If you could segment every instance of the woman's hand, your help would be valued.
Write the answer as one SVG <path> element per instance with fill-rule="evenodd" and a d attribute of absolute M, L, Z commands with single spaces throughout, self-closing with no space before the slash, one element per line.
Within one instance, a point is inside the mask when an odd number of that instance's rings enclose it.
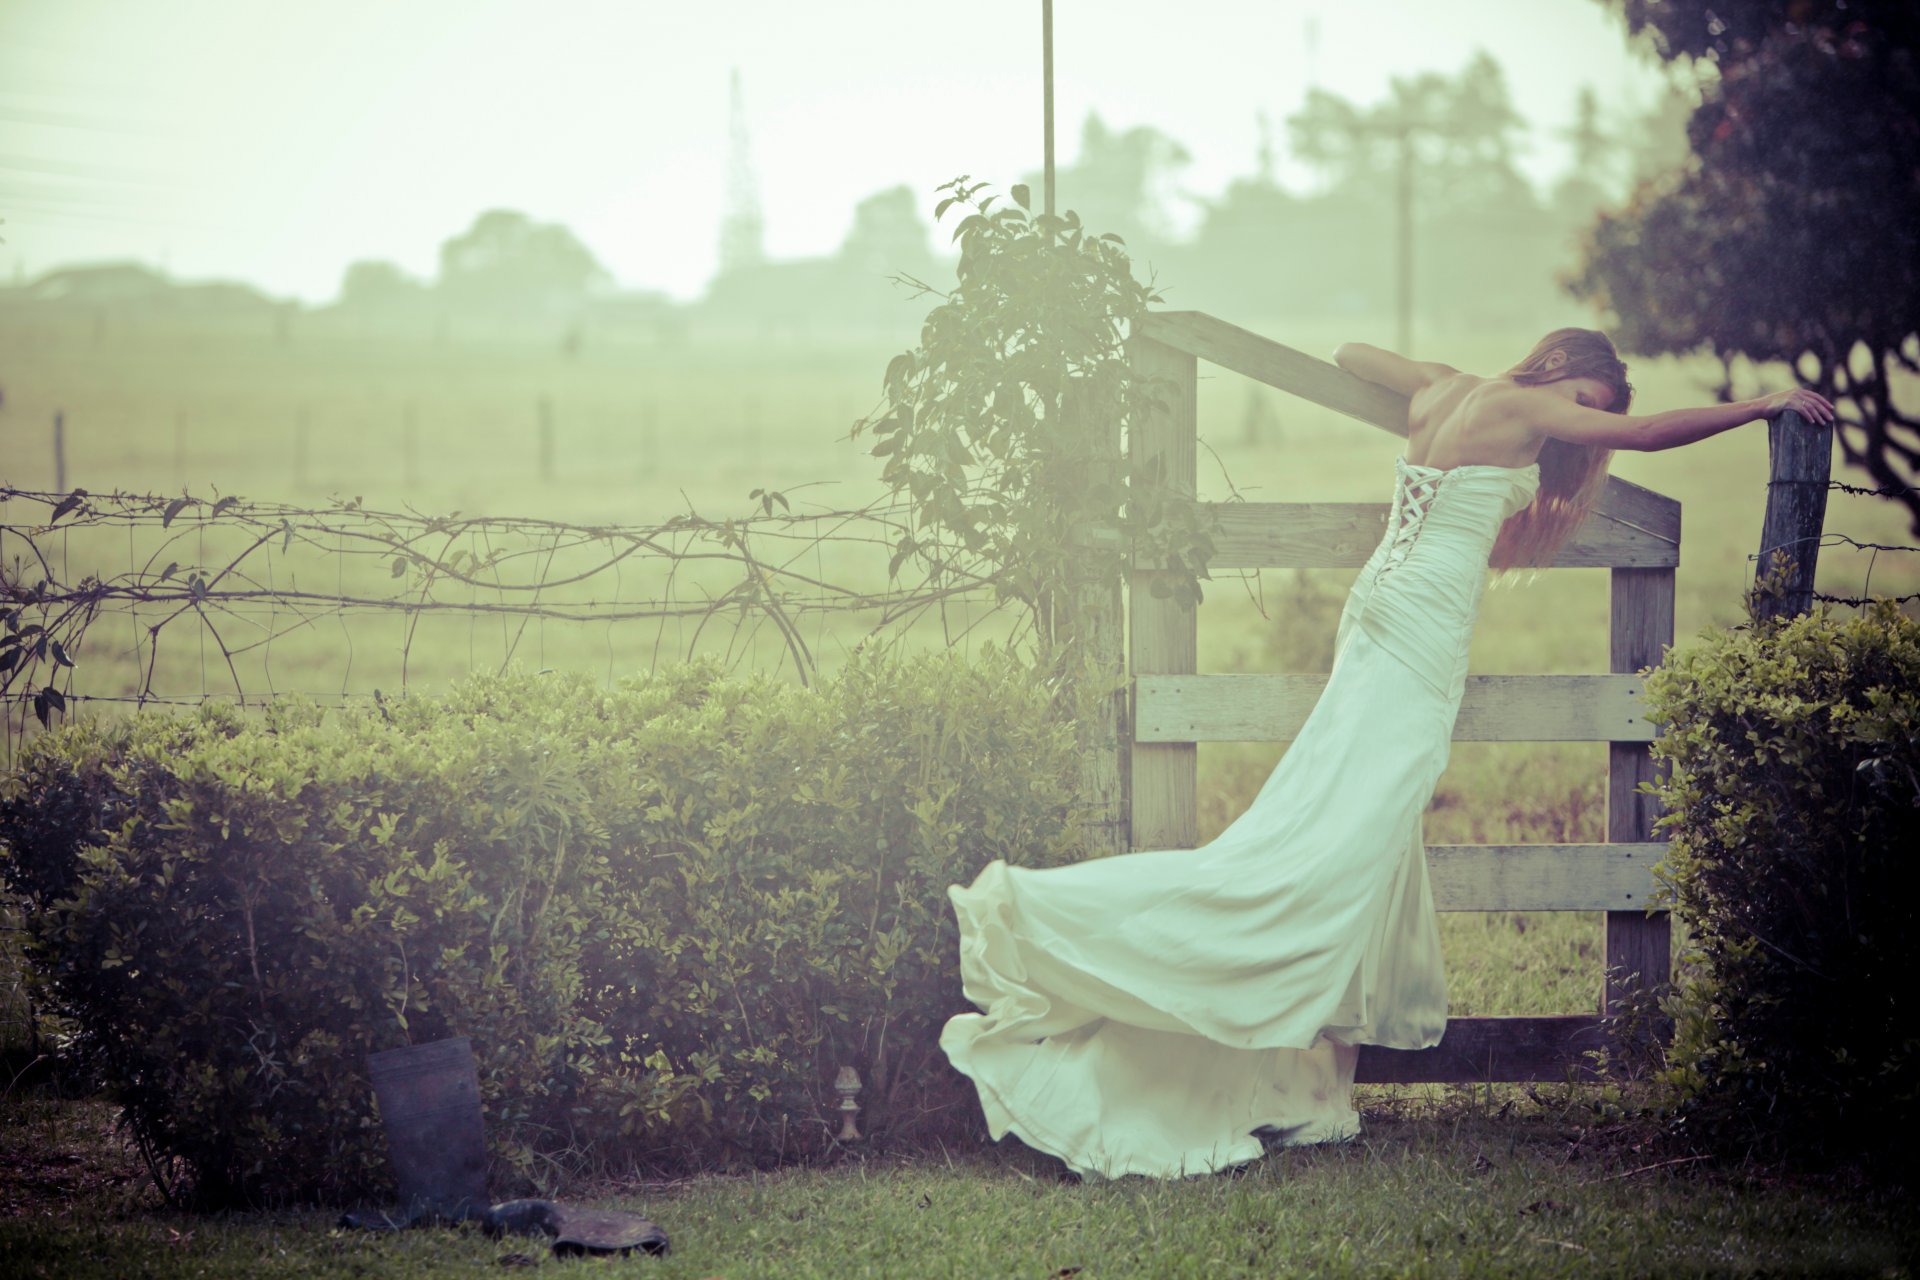
<path fill-rule="evenodd" d="M 1831 425 L 1835 419 L 1834 407 L 1828 400 L 1816 393 L 1802 387 L 1762 397 L 1755 402 L 1761 418 L 1771 421 L 1785 411 L 1792 410 L 1812 425 Z"/>

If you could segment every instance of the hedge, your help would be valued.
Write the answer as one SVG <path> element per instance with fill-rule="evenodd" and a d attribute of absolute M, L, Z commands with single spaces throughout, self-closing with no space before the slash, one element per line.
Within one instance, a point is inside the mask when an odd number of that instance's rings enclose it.
<path fill-rule="evenodd" d="M 1074 732 L 1032 672 L 991 646 L 972 663 L 946 654 L 897 661 L 862 653 L 814 690 L 757 675 L 732 680 L 710 659 L 606 687 L 580 675 L 473 677 L 441 697 L 409 696 L 346 712 L 278 702 L 263 714 L 222 706 L 78 722 L 32 742 L 0 787 L 0 875 L 24 904 L 38 999 L 70 1032 L 67 1052 L 112 1091 L 154 1165 L 208 1203 L 384 1195 L 391 1185 L 363 1062 L 369 1052 L 461 1034 L 474 1038 L 497 1189 L 546 1188 L 569 1162 L 621 1160 L 654 1169 L 732 1168 L 814 1158 L 832 1149 L 838 1068 L 853 1065 L 864 1080 L 862 1127 L 874 1143 L 977 1132 L 977 1105 L 936 1047 L 940 1023 L 963 1008 L 948 884 L 968 881 L 990 859 L 1045 866 L 1085 856 L 1073 802 Z"/>
<path fill-rule="evenodd" d="M 1726 1151 L 1761 1150 L 1807 1163 L 1830 1164 L 1860 1157 L 1914 1167 L 1910 1136 L 1920 1129 L 1920 1014 L 1909 986 L 1911 941 L 1920 935 L 1920 905 L 1907 878 L 1920 847 L 1920 624 L 1886 603 L 1853 618 L 1826 613 L 1708 634 L 1699 644 L 1673 652 L 1648 681 L 1650 709 L 1665 727 L 1653 750 L 1671 772 L 1654 790 L 1668 812 L 1658 823 L 1672 841 L 1657 874 L 1692 938 L 1670 1006 L 1676 1030 L 1666 1073 L 1678 1123 Z"/>

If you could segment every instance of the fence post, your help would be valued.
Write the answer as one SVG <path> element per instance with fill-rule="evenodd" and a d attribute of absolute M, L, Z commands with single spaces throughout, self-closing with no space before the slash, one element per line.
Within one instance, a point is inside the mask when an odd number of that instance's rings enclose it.
<path fill-rule="evenodd" d="M 308 471 L 309 411 L 303 404 L 297 412 L 293 443 L 293 485 L 296 490 L 304 489 L 307 483 Z"/>
<path fill-rule="evenodd" d="M 1172 379 L 1173 388 L 1163 396 L 1167 408 L 1131 425 L 1130 469 L 1136 476 L 1163 459 L 1168 489 L 1191 498 L 1197 495 L 1197 357 L 1138 335 L 1128 342 L 1133 379 Z M 1133 743 L 1131 726 L 1137 723 L 1137 702 L 1129 707 L 1131 845 L 1137 849 L 1193 848 L 1197 843 L 1197 743 Z M 1152 595 L 1151 588 L 1160 571 L 1135 568 L 1129 577 L 1131 637 L 1131 676 L 1197 673 L 1197 615 L 1195 607 Z"/>
<path fill-rule="evenodd" d="M 402 441 L 402 465 L 403 485 L 409 490 L 415 488 L 418 483 L 417 418 L 415 401 L 407 400 L 403 410 Z"/>
<path fill-rule="evenodd" d="M 1083 828 L 1094 856 L 1126 852 L 1129 846 L 1124 758 L 1131 732 L 1126 710 L 1126 667 L 1121 583 L 1117 580 L 1095 581 L 1075 575 L 1068 583 L 1069 633 L 1091 664 L 1086 676 L 1111 687 L 1088 720 L 1078 725 L 1079 801 L 1091 810 Z M 1069 390 L 1062 398 L 1062 428 L 1082 441 L 1091 457 L 1090 485 L 1117 485 L 1122 463 L 1118 417 L 1091 422 L 1076 392 Z M 1093 542 L 1114 537 L 1118 531 L 1107 524 L 1079 532 Z M 1118 520 L 1117 502 L 1109 517 Z"/>
<path fill-rule="evenodd" d="M 65 447 L 64 414 L 63 410 L 56 410 L 54 417 L 52 442 L 55 474 L 54 491 L 62 493 L 67 493 Z"/>
<path fill-rule="evenodd" d="M 1831 433 L 1827 427 L 1810 425 L 1799 413 L 1789 410 L 1768 421 L 1770 471 L 1765 514 L 1755 577 L 1754 607 L 1757 617 L 1794 617 L 1811 609 L 1820 537 L 1823 531 L 1831 463 Z M 1776 594 L 1760 587 L 1770 573 L 1783 569 L 1787 572 L 1784 592 Z"/>
<path fill-rule="evenodd" d="M 1674 637 L 1675 577 L 1672 568 L 1613 568 L 1611 574 L 1610 671 L 1633 672 L 1659 663 Z M 1671 928 L 1669 912 L 1637 910 L 1605 912 L 1605 962 L 1607 973 L 1602 996 L 1602 1015 L 1620 1013 L 1637 985 L 1651 992 L 1671 980 Z M 1656 778 L 1650 744 L 1614 742 L 1608 748 L 1607 840 L 1618 843 L 1654 841 L 1653 823 L 1659 812 L 1653 798 L 1638 791 L 1641 784 Z M 1667 1041 L 1672 1034 L 1664 1015 L 1655 1013 L 1651 1025 L 1631 1030 Z"/>
<path fill-rule="evenodd" d="M 547 396 L 541 395 L 537 404 L 539 469 L 540 478 L 544 481 L 552 481 L 554 473 L 554 439 L 551 402 Z"/>

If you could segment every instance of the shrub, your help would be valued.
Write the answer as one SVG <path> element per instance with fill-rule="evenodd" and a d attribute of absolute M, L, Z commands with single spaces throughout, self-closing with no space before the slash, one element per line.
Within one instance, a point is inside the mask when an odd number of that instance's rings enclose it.
<path fill-rule="evenodd" d="M 1648 682 L 1651 710 L 1666 727 L 1653 750 L 1672 770 L 1655 789 L 1668 812 L 1660 823 L 1672 840 L 1658 876 L 1694 939 L 1681 971 L 1691 973 L 1668 1004 L 1677 1024 L 1666 1073 L 1682 1122 L 1724 1149 L 1752 1148 L 1827 1163 L 1855 1154 L 1911 1163 L 1907 1143 L 1919 1118 L 1920 1031 L 1905 984 L 1910 940 L 1920 932 L 1920 914 L 1903 869 L 1920 845 L 1920 625 L 1885 604 L 1853 619 L 1821 614 L 1711 634 L 1689 650 L 1674 652 Z"/>
<path fill-rule="evenodd" d="M 387 1172 L 363 1061 L 368 1052 L 460 1034 L 473 1037 L 497 1181 L 550 1186 L 561 1152 L 637 1160 L 657 1168 L 720 1167 L 809 1158 L 830 1149 L 839 1066 L 862 1073 L 862 1128 L 876 1141 L 975 1128 L 977 1109 L 936 1048 L 939 1024 L 961 1008 L 955 929 L 944 891 L 993 858 L 1044 864 L 1078 857 L 1071 725 L 1050 713 L 1046 690 L 1008 655 L 990 648 L 972 664 L 944 654 L 900 662 L 857 654 L 836 678 L 811 691 L 761 675 L 733 681 L 710 659 L 604 689 L 582 676 L 471 678 L 440 699 L 412 696 L 338 714 L 284 704 L 256 717 L 222 707 L 75 724 L 34 741 L 0 791 L 0 873 L 25 904 L 41 999 L 74 1029 L 71 1052 L 112 1089 L 159 1171 L 182 1161 L 202 1201 L 379 1194 Z"/>

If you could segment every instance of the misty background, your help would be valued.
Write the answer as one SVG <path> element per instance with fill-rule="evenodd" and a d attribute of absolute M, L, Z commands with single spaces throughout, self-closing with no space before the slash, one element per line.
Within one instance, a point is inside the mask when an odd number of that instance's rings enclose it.
<path fill-rule="evenodd" d="M 929 226 L 935 186 L 964 171 L 1002 186 L 1040 179 L 1038 8 L 1022 1 L 968 9 L 852 3 L 804 11 L 752 3 L 703 11 L 603 4 L 276 5 L 270 17 L 239 3 L 7 3 L 0 11 L 0 264 L 36 301 L 217 311 L 353 312 L 356 325 L 438 333 L 457 318 L 497 327 L 623 328 L 672 337 L 913 336 L 920 313 L 892 275 L 940 281 L 948 235 Z M 1553 281 L 1594 209 L 1685 154 L 1683 123 L 1696 95 L 1629 46 L 1619 21 L 1591 0 L 1532 3 L 1477 3 L 1469 23 L 1426 6 L 1210 3 L 1184 7 L 1175 25 L 1158 5 L 1057 6 L 1055 60 L 1060 205 L 1127 239 L 1140 273 L 1164 284 L 1169 306 L 1209 309 L 1248 322 L 1312 313 L 1355 319 L 1392 313 L 1396 142 L 1379 125 L 1414 121 L 1415 323 L 1429 326 L 1564 323 L 1571 308 Z"/>

